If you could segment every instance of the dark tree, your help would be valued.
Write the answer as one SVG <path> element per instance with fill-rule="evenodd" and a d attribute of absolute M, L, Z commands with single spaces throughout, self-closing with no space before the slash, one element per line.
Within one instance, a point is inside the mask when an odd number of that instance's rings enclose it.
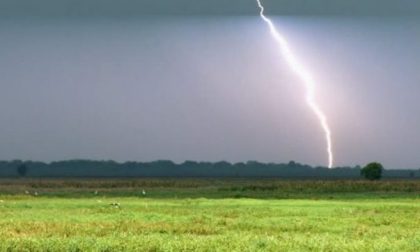
<path fill-rule="evenodd" d="M 376 162 L 372 162 L 367 165 L 362 169 L 361 170 L 361 175 L 365 177 L 366 179 L 371 180 L 377 180 L 381 179 L 383 168 L 382 164 Z"/>
<path fill-rule="evenodd" d="M 17 167 L 17 171 L 20 177 L 24 177 L 26 175 L 27 171 L 27 166 L 24 164 L 22 164 Z"/>
<path fill-rule="evenodd" d="M 409 173 L 409 177 L 412 178 L 416 177 L 415 176 L 415 172 L 414 171 L 410 171 Z"/>

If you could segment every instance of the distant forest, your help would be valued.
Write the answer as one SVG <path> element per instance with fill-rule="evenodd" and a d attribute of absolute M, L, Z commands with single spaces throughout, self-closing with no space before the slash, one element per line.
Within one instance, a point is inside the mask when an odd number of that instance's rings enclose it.
<path fill-rule="evenodd" d="M 13 177 L 48 178 L 55 177 L 59 178 L 72 177 L 88 178 L 121 177 L 225 177 L 233 178 L 236 177 L 260 177 L 297 178 L 302 179 L 309 178 L 332 179 L 356 179 L 361 178 L 360 171 L 361 167 L 339 167 L 331 169 L 323 167 L 313 167 L 297 163 L 292 161 L 287 164 L 263 163 L 254 161 L 250 161 L 243 163 L 231 163 L 223 161 L 217 162 L 202 162 L 188 161 L 178 164 L 171 161 L 163 160 L 151 162 L 130 162 L 120 163 L 113 161 L 74 160 L 53 162 L 49 163 L 29 161 L 13 160 L 15 161 L 0 161 L 0 177 L 9 178 Z M 420 169 L 416 170 L 384 170 L 383 174 L 383 178 L 407 179 L 420 178 Z"/>

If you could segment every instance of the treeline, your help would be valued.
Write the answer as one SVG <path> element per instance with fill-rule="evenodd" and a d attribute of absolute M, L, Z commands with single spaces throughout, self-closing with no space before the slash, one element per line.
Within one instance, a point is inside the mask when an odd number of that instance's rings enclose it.
<path fill-rule="evenodd" d="M 13 160 L 15 161 L 0 161 L 0 177 L 30 177 L 34 178 L 51 177 L 81 177 L 92 178 L 96 177 L 100 178 L 109 177 L 262 177 L 296 178 L 349 179 L 354 179 L 361 178 L 360 171 L 361 167 L 339 167 L 331 169 L 323 167 L 314 167 L 297 163 L 292 161 L 287 164 L 264 163 L 253 161 L 242 163 L 231 163 L 223 161 L 217 162 L 202 162 L 188 161 L 178 164 L 171 161 L 163 160 L 151 162 L 130 162 L 120 163 L 112 161 L 73 160 L 53 162 L 49 163 L 29 161 Z M 383 178 L 420 178 L 420 169 L 418 170 L 384 170 L 383 174 Z"/>

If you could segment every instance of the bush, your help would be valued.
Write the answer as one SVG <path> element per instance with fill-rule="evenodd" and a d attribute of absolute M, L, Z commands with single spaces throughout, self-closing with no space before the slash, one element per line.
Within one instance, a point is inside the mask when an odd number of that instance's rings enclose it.
<path fill-rule="evenodd" d="M 20 177 L 24 177 L 25 176 L 27 172 L 27 168 L 25 164 L 22 164 L 18 166 L 17 169 L 17 173 L 18 173 Z"/>
<path fill-rule="evenodd" d="M 362 169 L 361 170 L 361 175 L 365 177 L 366 179 L 371 180 L 377 180 L 381 179 L 383 168 L 382 164 L 376 162 L 372 162 L 367 165 Z"/>

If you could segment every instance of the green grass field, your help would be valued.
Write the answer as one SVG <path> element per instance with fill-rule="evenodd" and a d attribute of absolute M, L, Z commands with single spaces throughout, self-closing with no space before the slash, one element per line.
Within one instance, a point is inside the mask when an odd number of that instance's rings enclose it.
<path fill-rule="evenodd" d="M 0 181 L 0 251 L 420 251 L 420 182 L 412 181 L 369 182 L 351 181 L 259 181 L 158 180 L 120 181 Z M 146 190 L 146 195 L 141 194 L 142 190 Z M 311 186 L 315 191 L 310 193 Z"/>

